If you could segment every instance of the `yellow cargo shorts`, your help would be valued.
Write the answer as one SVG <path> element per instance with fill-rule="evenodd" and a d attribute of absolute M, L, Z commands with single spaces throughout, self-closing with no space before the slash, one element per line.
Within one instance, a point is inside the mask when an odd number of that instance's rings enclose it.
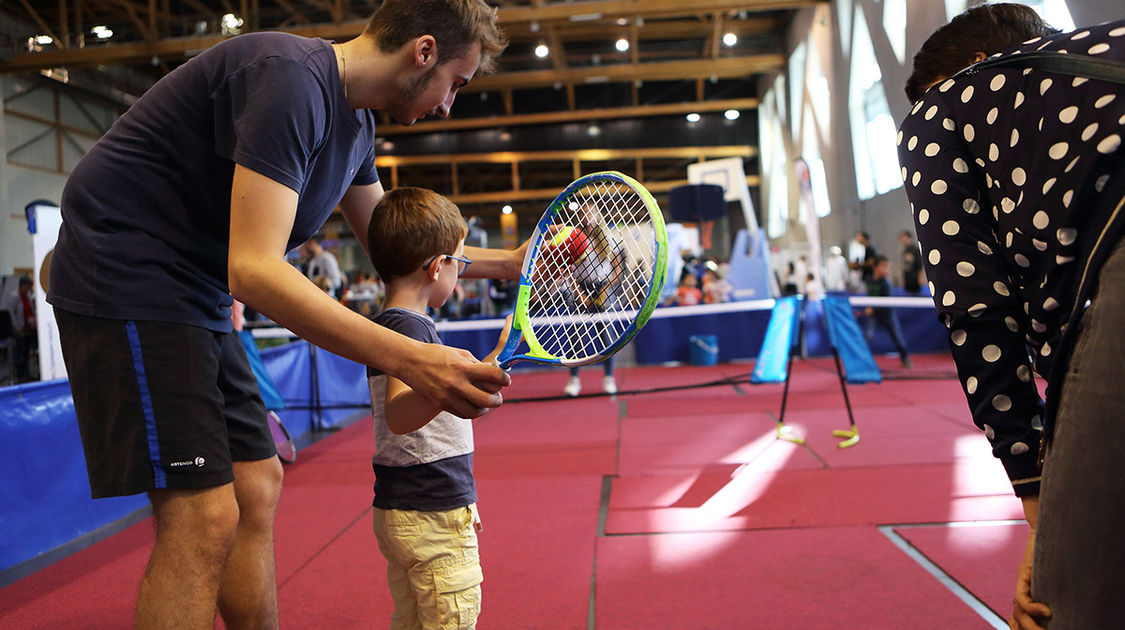
<path fill-rule="evenodd" d="M 481 608 L 481 584 L 484 579 L 480 565 L 477 533 L 480 522 L 475 504 L 447 511 L 433 512 L 373 508 L 373 529 L 381 552 L 388 562 L 387 577 L 395 608 L 390 626 L 392 630 L 465 630 L 474 628 Z"/>

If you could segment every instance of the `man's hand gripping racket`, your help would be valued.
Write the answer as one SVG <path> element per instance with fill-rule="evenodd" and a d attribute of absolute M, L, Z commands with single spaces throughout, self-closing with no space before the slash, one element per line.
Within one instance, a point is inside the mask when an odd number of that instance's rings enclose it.
<path fill-rule="evenodd" d="M 569 185 L 549 206 L 530 237 L 523 265 L 513 317 L 509 319 L 506 340 L 495 361 L 504 369 L 521 360 L 570 367 L 594 363 L 610 357 L 632 339 L 648 319 L 659 301 L 667 270 L 667 235 L 661 211 L 650 193 L 638 181 L 615 171 L 588 174 Z M 592 307 L 591 294 L 603 297 Z"/>

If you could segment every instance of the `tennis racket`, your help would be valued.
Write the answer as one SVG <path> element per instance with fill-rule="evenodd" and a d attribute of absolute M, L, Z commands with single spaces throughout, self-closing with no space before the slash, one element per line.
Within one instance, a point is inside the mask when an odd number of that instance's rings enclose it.
<path fill-rule="evenodd" d="M 274 411 L 270 411 L 266 414 L 271 433 L 275 442 L 278 456 L 280 460 L 284 463 L 290 464 L 295 462 L 297 457 L 297 450 L 293 440 L 278 415 Z"/>
<path fill-rule="evenodd" d="M 508 340 L 496 360 L 504 369 L 519 361 L 571 367 L 590 364 L 608 358 L 629 342 L 649 319 L 661 296 L 667 269 L 667 235 L 661 211 L 651 194 L 636 180 L 614 170 L 586 175 L 570 184 L 550 204 L 533 232 L 526 252 Z"/>

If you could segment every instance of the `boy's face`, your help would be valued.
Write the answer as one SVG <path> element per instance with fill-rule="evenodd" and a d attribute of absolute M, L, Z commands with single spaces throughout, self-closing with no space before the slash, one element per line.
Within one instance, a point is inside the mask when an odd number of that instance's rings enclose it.
<path fill-rule="evenodd" d="M 448 257 L 451 255 L 460 258 L 464 258 L 464 238 L 459 241 L 455 251 L 441 257 L 433 263 L 439 266 L 439 272 L 435 289 L 431 294 L 431 298 L 428 306 L 432 308 L 439 308 L 445 303 L 456 287 L 460 275 L 464 270 L 466 263 Z"/>
<path fill-rule="evenodd" d="M 883 261 L 875 266 L 874 270 L 874 274 L 877 278 L 881 278 L 889 276 L 890 272 L 890 265 L 889 261 Z"/>

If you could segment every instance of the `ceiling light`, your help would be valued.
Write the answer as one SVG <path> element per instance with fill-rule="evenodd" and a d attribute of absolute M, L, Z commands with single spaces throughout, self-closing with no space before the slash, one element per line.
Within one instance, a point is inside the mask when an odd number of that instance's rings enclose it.
<path fill-rule="evenodd" d="M 615 44 L 615 48 L 620 52 L 625 52 L 629 49 L 630 45 L 629 40 L 623 37 L 617 40 Z"/>
<path fill-rule="evenodd" d="M 539 44 L 534 50 L 534 54 L 539 58 L 544 58 L 548 56 L 550 51 L 547 45 L 543 44 Z"/>
<path fill-rule="evenodd" d="M 48 35 L 38 35 L 34 37 L 36 44 L 45 45 L 53 43 L 53 38 Z"/>
<path fill-rule="evenodd" d="M 729 47 L 733 47 L 737 43 L 738 39 L 737 35 L 733 32 L 729 32 L 724 34 L 722 40 L 723 44 Z"/>
<path fill-rule="evenodd" d="M 737 110 L 731 109 L 725 111 L 724 115 L 727 120 L 737 120 L 740 116 L 740 112 Z"/>
<path fill-rule="evenodd" d="M 512 136 L 511 136 L 510 132 L 506 131 L 502 131 L 499 135 L 499 139 L 504 142 L 510 141 Z"/>
<path fill-rule="evenodd" d="M 588 128 L 587 133 L 591 136 L 597 136 L 601 134 L 601 128 L 596 124 L 591 124 Z"/>
<path fill-rule="evenodd" d="M 513 210 L 512 206 L 510 205 L 504 205 L 501 209 L 501 213 L 506 215 L 511 214 L 512 214 Z"/>
<path fill-rule="evenodd" d="M 113 31 L 107 27 L 103 25 L 99 25 L 91 28 L 91 32 L 99 39 L 107 39 L 113 36 Z"/>
<path fill-rule="evenodd" d="M 687 114 L 686 118 L 689 123 L 695 123 L 700 121 L 701 117 L 699 113 L 692 112 L 692 113 Z"/>
<path fill-rule="evenodd" d="M 629 24 L 628 19 L 624 18 L 618 18 L 616 22 L 619 26 L 625 26 Z"/>
<path fill-rule="evenodd" d="M 221 24 L 223 28 L 230 30 L 238 28 L 243 25 L 243 20 L 230 13 L 222 15 Z"/>

